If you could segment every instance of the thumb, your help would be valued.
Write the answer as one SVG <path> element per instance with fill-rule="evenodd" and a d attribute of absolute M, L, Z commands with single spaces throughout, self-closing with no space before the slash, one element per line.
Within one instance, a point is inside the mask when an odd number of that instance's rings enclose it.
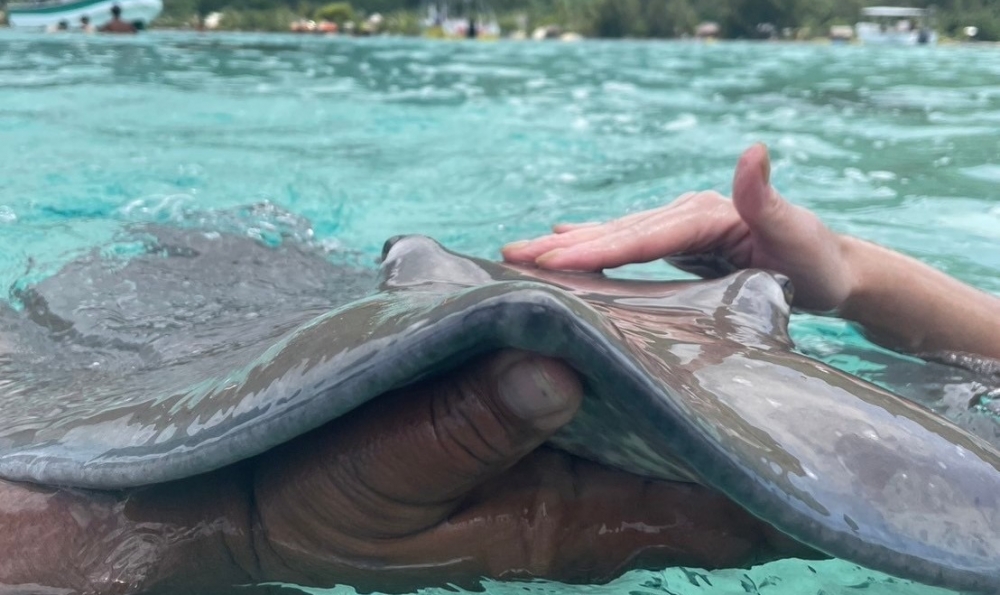
<path fill-rule="evenodd" d="M 268 485 L 295 485 L 295 497 L 319 500 L 339 513 L 327 521 L 354 535 L 408 535 L 435 526 L 461 504 L 461 499 L 473 488 L 508 469 L 541 444 L 573 417 L 582 399 L 582 387 L 576 374 L 561 361 L 521 352 L 507 350 L 438 377 L 379 397 L 328 427 L 318 430 L 291 447 L 297 452 L 282 454 L 282 477 L 267 478 Z M 287 461 L 295 461 L 296 470 L 290 469 Z"/>
<path fill-rule="evenodd" d="M 768 151 L 765 145 L 758 143 L 746 150 L 739 159 L 733 181 L 733 202 L 740 216 L 754 232 L 768 235 L 772 231 L 777 231 L 776 226 L 780 225 L 788 204 L 770 184 L 770 173 L 771 167 Z"/>
<path fill-rule="evenodd" d="M 573 417 L 580 405 L 583 391 L 577 375 L 565 364 L 557 360 L 523 352 L 507 351 L 489 357 L 413 390 L 402 389 L 395 405 L 413 431 L 399 431 L 399 448 L 385 449 L 393 461 L 381 462 L 389 480 L 386 490 L 398 489 L 408 501 L 443 502 L 460 497 L 484 481 L 506 470 L 540 445 Z M 379 483 L 383 474 L 370 480 Z"/>

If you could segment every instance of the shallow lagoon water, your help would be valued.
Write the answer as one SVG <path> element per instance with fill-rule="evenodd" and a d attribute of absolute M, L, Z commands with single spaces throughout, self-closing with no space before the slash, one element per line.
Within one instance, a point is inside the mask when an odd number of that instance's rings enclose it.
<path fill-rule="evenodd" d="M 950 47 L 899 50 L 815 45 L 588 42 L 579 44 L 439 43 L 416 40 L 154 33 L 130 39 L 0 33 L 0 286 L 13 289 L 37 280 L 91 247 L 126 255 L 132 247 L 115 239 L 132 222 L 168 222 L 247 234 L 270 242 L 286 236 L 318 244 L 334 257 L 372 265 L 385 238 L 401 233 L 430 234 L 457 251 L 493 257 L 502 243 L 545 232 L 551 222 L 603 219 L 654 206 L 690 189 L 727 189 L 737 154 L 751 142 L 767 141 L 774 157 L 774 182 L 790 198 L 819 212 L 833 227 L 906 251 L 991 292 L 1000 292 L 1000 66 L 992 48 Z M 581 588 L 543 583 L 530 585 L 487 584 L 487 592 L 593 593 L 946 593 L 889 578 L 839 561 L 812 563 L 788 561 L 744 571 L 708 572 L 676 570 L 632 573 L 610 585 Z M 886 357 L 845 324 L 799 315 L 792 332 L 803 351 L 861 375 L 875 377 Z M 628 276 L 680 277 L 664 264 L 626 268 Z"/>

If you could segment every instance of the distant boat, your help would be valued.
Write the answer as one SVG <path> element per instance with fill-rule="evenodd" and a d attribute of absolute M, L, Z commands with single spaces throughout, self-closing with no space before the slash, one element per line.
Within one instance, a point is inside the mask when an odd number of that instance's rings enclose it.
<path fill-rule="evenodd" d="M 135 24 L 139 29 L 143 28 L 159 15 L 163 7 L 162 0 L 43 0 L 7 4 L 8 21 L 11 28 L 44 30 L 58 28 L 61 23 L 65 23 L 68 29 L 81 29 L 81 18 L 85 16 L 89 18 L 91 27 L 99 28 L 111 20 L 111 9 L 116 4 L 122 9 L 121 20 Z"/>
<path fill-rule="evenodd" d="M 862 9 L 862 14 L 867 20 L 856 24 L 855 29 L 859 41 L 865 44 L 880 45 L 933 45 L 937 43 L 937 34 L 931 26 L 932 10 L 908 7 L 875 6 Z"/>

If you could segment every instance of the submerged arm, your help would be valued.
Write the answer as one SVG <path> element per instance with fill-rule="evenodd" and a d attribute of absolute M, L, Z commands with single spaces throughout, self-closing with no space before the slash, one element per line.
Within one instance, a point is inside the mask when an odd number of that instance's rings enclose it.
<path fill-rule="evenodd" d="M 240 495 L 235 473 L 227 472 L 205 481 L 187 481 L 151 489 L 122 493 L 59 489 L 0 481 L 0 591 L 41 593 L 122 594 L 142 592 L 224 592 L 227 586 L 247 583 L 250 579 L 244 568 L 253 566 L 252 551 L 241 545 L 248 515 L 247 500 Z"/>
<path fill-rule="evenodd" d="M 876 341 L 913 353 L 924 354 L 945 351 L 955 351 L 981 355 L 1000 360 L 1000 299 L 965 284 L 919 261 L 888 249 L 854 238 L 842 237 L 843 253 L 852 271 L 853 278 L 852 289 L 838 309 L 838 313 L 845 318 L 860 323 Z"/>

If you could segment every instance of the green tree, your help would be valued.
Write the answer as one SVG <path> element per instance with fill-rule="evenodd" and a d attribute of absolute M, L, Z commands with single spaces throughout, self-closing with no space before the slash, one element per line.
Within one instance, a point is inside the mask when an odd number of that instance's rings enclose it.
<path fill-rule="evenodd" d="M 644 24 L 641 19 L 642 10 L 639 0 L 600 0 L 597 5 L 591 27 L 593 34 L 601 37 L 618 38 L 630 36 L 643 37 L 646 33 Z"/>
<path fill-rule="evenodd" d="M 326 5 L 318 9 L 315 13 L 314 18 L 318 20 L 324 20 L 334 22 L 341 26 L 346 22 L 356 20 L 354 9 L 350 3 L 344 2 L 335 2 Z"/>
<path fill-rule="evenodd" d="M 861 7 L 878 4 L 907 5 L 922 7 L 936 6 L 936 29 L 943 34 L 961 38 L 963 27 L 974 26 L 980 30 L 977 39 L 987 41 L 1000 40 L 1000 0 L 450 0 L 458 12 L 470 10 L 480 14 L 493 14 L 510 29 L 515 28 L 521 15 L 527 16 L 529 29 L 542 25 L 552 25 L 600 37 L 671 37 L 692 32 L 698 22 L 718 21 L 725 37 L 758 37 L 758 24 L 769 23 L 778 28 L 809 29 L 814 35 L 825 35 L 831 24 L 852 25 L 860 19 Z M 217 11 L 225 12 L 228 20 L 227 28 L 261 28 L 268 18 L 276 22 L 266 28 L 277 28 L 291 14 L 305 17 L 313 12 L 320 0 L 164 0 L 163 24 L 178 25 Z M 357 18 L 356 14 L 382 13 L 388 22 L 394 18 L 391 30 L 417 33 L 429 0 L 352 0 L 353 6 L 343 1 L 322 7 L 317 15 L 341 22 Z M 324 12 L 333 6 L 347 7 L 334 9 L 332 13 Z"/>
<path fill-rule="evenodd" d="M 283 6 L 266 9 L 224 9 L 220 25 L 220 29 L 247 31 L 268 31 L 273 32 L 288 31 L 289 26 L 296 16 L 291 10 Z"/>
<path fill-rule="evenodd" d="M 647 0 L 644 13 L 647 35 L 651 37 L 668 38 L 692 33 L 699 21 L 695 11 L 687 0 Z"/>
<path fill-rule="evenodd" d="M 963 13 L 954 14 L 949 21 L 947 28 L 950 33 L 957 37 L 965 37 L 962 31 L 965 27 L 972 26 L 979 28 L 975 39 L 981 41 L 1000 41 L 1000 6 L 983 3 L 983 6 Z"/>
<path fill-rule="evenodd" d="M 674 24 L 672 23 L 667 11 L 668 0 L 647 0 L 644 10 L 645 29 L 648 36 L 661 38 L 674 36 Z"/>
<path fill-rule="evenodd" d="M 733 10 L 734 0 L 698 0 L 696 4 L 697 21 L 710 21 L 717 22 L 721 24 L 728 21 Z"/>
<path fill-rule="evenodd" d="M 727 20 L 723 22 L 724 29 L 728 36 L 741 38 L 759 37 L 758 26 L 764 24 L 771 24 L 779 30 L 785 27 L 797 27 L 811 9 L 810 5 L 812 0 L 805 1 L 799 0 L 734 0 L 731 4 L 732 9 L 729 13 Z"/>
<path fill-rule="evenodd" d="M 389 12 L 384 24 L 384 30 L 391 34 L 415 36 L 421 34 L 421 17 L 414 11 L 405 10 L 407 11 L 395 11 Z"/>

